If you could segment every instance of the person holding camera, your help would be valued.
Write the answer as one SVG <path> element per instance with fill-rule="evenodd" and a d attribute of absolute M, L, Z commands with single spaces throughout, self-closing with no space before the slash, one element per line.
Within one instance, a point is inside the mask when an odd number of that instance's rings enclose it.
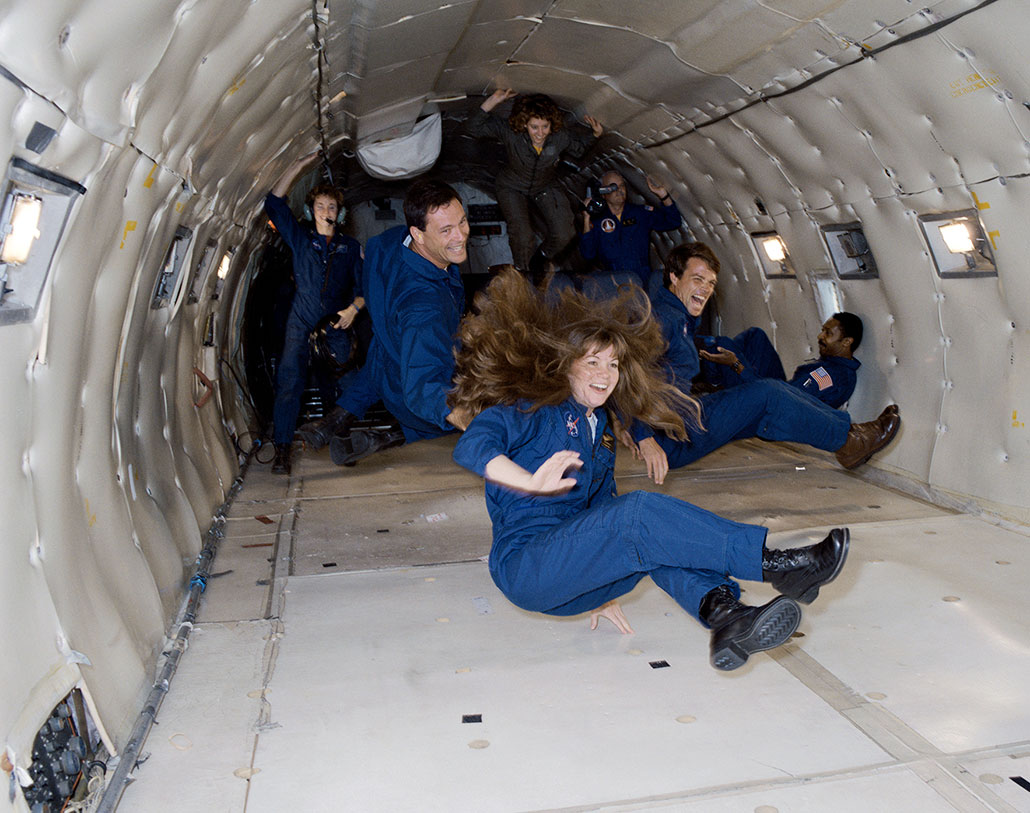
<path fill-rule="evenodd" d="M 649 175 L 646 179 L 648 189 L 659 198 L 659 206 L 628 203 L 626 179 L 618 171 L 610 171 L 601 176 L 598 192 L 604 200 L 595 199 L 592 192 L 584 203 L 584 231 L 580 238 L 580 252 L 585 259 L 598 261 L 604 273 L 593 280 L 593 287 L 609 293 L 622 284 L 632 281 L 648 291 L 652 275 L 650 263 L 650 231 L 668 231 L 682 226 L 682 215 L 665 186 Z"/>

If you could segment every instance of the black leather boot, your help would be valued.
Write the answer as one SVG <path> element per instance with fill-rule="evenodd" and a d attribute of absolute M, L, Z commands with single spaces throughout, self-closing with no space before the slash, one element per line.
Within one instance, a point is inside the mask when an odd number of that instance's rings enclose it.
<path fill-rule="evenodd" d="M 738 602 L 729 586 L 720 585 L 707 593 L 702 601 L 699 612 L 699 619 L 711 628 L 710 661 L 714 668 L 724 671 L 734 670 L 743 665 L 751 653 L 772 649 L 785 643 L 798 628 L 801 617 L 801 609 L 795 601 L 782 595 L 761 606 L 749 606 Z"/>
<path fill-rule="evenodd" d="M 328 444 L 334 435 L 342 432 L 355 421 L 356 417 L 341 407 L 335 406 L 328 414 L 321 418 L 306 423 L 296 430 L 295 437 L 304 442 L 314 450 L 319 450 Z"/>
<path fill-rule="evenodd" d="M 274 444 L 275 454 L 272 464 L 271 470 L 273 474 L 284 474 L 289 475 L 291 471 L 291 444 L 288 443 L 284 444 Z"/>
<path fill-rule="evenodd" d="M 400 429 L 355 429 L 350 432 L 333 437 L 330 446 L 330 455 L 333 462 L 338 465 L 351 466 L 360 460 L 384 449 L 402 445 L 405 441 L 403 433 Z"/>
<path fill-rule="evenodd" d="M 835 579 L 842 569 L 849 550 L 849 530 L 845 528 L 832 529 L 824 540 L 817 544 L 801 548 L 782 550 L 763 550 L 762 558 L 763 579 L 784 595 L 806 604 L 810 603 L 818 596 L 819 588 Z"/>

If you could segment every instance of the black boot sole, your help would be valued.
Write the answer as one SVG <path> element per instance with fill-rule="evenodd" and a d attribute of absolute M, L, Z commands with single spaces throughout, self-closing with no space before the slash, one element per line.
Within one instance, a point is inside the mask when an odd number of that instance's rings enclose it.
<path fill-rule="evenodd" d="M 715 670 L 732 671 L 744 665 L 750 654 L 775 648 L 785 643 L 798 628 L 801 618 L 801 609 L 794 600 L 781 595 L 764 605 L 748 627 L 742 633 L 715 644 L 719 631 L 713 632 L 713 645 L 710 661 Z"/>

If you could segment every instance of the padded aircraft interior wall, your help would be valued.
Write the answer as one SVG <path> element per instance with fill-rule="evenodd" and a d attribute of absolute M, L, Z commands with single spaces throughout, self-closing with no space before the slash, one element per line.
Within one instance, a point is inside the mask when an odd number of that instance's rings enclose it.
<path fill-rule="evenodd" d="M 850 405 L 856 420 L 871 419 L 887 402 L 899 403 L 905 422 L 898 441 L 869 468 L 920 489 L 1025 521 L 1030 517 L 1030 448 L 1025 421 L 1030 408 L 1030 248 L 1025 213 L 1030 202 L 1030 72 L 1024 56 L 1030 21 L 1021 0 L 702 0 L 469 0 L 317 1 L 325 58 L 322 100 L 331 152 L 352 151 L 358 140 L 408 128 L 429 107 L 460 120 L 497 86 L 549 93 L 577 114 L 591 113 L 610 130 L 585 172 L 619 166 L 641 187 L 637 169 L 665 178 L 695 236 L 712 244 L 724 263 L 717 300 L 724 334 L 757 324 L 772 334 L 788 368 L 811 354 L 821 318 L 813 288 L 817 279 L 832 280 L 842 305 L 865 319 L 861 383 Z M 254 252 L 261 248 L 263 196 L 289 162 L 317 146 L 317 62 L 311 4 L 300 0 L 5 0 L 0 3 L 0 111 L 12 124 L 0 136 L 0 153 L 81 184 L 32 320 L 0 326 L 0 502 L 4 531 L 0 559 L 1 731 L 11 766 L 26 766 L 33 736 L 53 706 L 75 685 L 81 686 L 110 747 L 120 748 L 131 727 L 213 510 L 224 499 L 254 428 L 247 400 L 227 366 L 241 370 L 240 323 Z M 940 279 L 919 228 L 918 215 L 976 209 L 989 235 L 999 273 L 994 277 Z M 820 228 L 860 221 L 880 271 L 873 279 L 836 279 Z M 797 278 L 765 279 L 749 235 L 770 230 L 783 236 Z M 190 231 L 182 273 L 166 302 L 153 308 L 154 291 L 173 240 L 181 227 Z M 56 133 L 38 152 L 26 145 L 37 122 Z M 215 272 L 228 256 L 225 281 Z"/>

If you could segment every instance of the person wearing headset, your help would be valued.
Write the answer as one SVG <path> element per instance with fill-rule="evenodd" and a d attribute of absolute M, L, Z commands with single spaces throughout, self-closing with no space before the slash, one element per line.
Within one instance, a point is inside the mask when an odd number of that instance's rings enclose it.
<path fill-rule="evenodd" d="M 315 152 L 294 162 L 285 170 L 265 200 L 265 211 L 293 254 L 293 272 L 296 288 L 288 320 L 276 378 L 273 414 L 275 455 L 272 468 L 273 473 L 289 474 L 291 467 L 291 445 L 300 408 L 301 397 L 306 384 L 309 358 L 309 336 L 325 315 L 336 314 L 334 326 L 328 333 L 333 356 L 344 362 L 349 356 L 351 340 L 348 330 L 365 304 L 362 294 L 362 250 L 358 241 L 340 232 L 338 226 L 342 219 L 343 192 L 331 185 L 318 184 L 309 191 L 305 209 L 313 221 L 301 223 L 293 214 L 285 197 L 298 175 L 318 156 Z"/>

